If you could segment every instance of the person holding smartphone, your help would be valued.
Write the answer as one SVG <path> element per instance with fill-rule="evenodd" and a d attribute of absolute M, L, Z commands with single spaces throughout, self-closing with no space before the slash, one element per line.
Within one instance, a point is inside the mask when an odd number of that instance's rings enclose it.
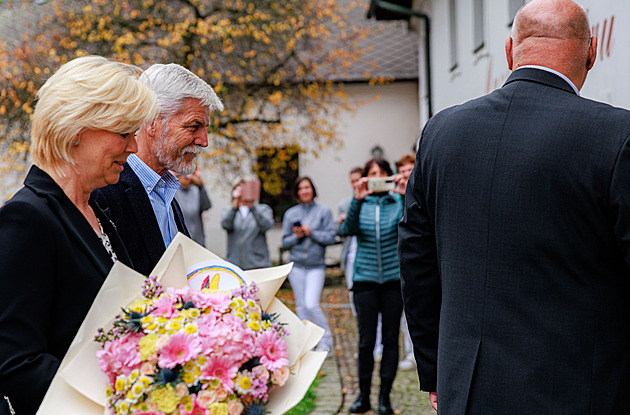
<path fill-rule="evenodd" d="M 295 296 L 297 314 L 299 318 L 309 320 L 325 329 L 325 334 L 316 348 L 321 351 L 330 351 L 332 346 L 332 339 L 330 329 L 320 305 L 320 300 L 325 278 L 325 254 L 326 246 L 335 243 L 337 228 L 330 209 L 326 206 L 314 203 L 317 193 L 312 181 L 309 177 L 297 177 L 294 188 L 294 196 L 299 203 L 287 210 L 283 218 L 283 231 L 282 248 L 290 250 L 290 259 L 294 264 L 291 272 L 288 277 Z"/>
<path fill-rule="evenodd" d="M 268 205 L 259 203 L 260 193 L 260 180 L 245 180 L 239 179 L 232 191 L 232 205 L 223 210 L 221 216 L 221 225 L 227 233 L 227 261 L 234 263 L 244 270 L 267 267 L 271 266 L 267 242 L 266 233 L 274 224 L 273 211 Z"/>
<path fill-rule="evenodd" d="M 385 159 L 376 158 L 368 161 L 365 165 L 362 178 L 354 183 L 354 195 L 347 212 L 347 217 L 340 225 L 340 233 L 345 236 L 355 235 L 358 243 L 353 275 L 353 300 L 355 307 L 359 333 L 358 352 L 358 372 L 360 393 L 350 409 L 350 413 L 364 413 L 371 409 L 370 393 L 374 361 L 373 353 L 377 335 L 378 316 L 381 315 L 382 357 L 380 367 L 380 390 L 378 408 L 378 415 L 394 413 L 390 400 L 391 389 L 397 372 L 399 355 L 398 342 L 403 303 L 401 293 L 399 264 L 397 252 L 398 224 L 402 216 L 403 208 L 402 199 L 399 193 L 404 193 L 404 187 L 400 182 L 405 179 L 401 174 L 393 175 L 389 164 Z"/>

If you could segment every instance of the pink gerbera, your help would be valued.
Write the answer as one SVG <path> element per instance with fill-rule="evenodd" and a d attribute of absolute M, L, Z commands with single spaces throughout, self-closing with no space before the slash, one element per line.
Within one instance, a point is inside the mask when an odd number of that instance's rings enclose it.
<path fill-rule="evenodd" d="M 201 379 L 218 379 L 230 393 L 233 391 L 234 385 L 233 381 L 239 369 L 228 355 L 218 356 L 214 355 L 209 357 L 207 363 L 203 369 Z"/>
<path fill-rule="evenodd" d="M 255 355 L 260 357 L 260 363 L 264 365 L 268 370 L 273 371 L 288 365 L 288 354 L 286 342 L 273 330 L 267 330 L 262 333 L 256 338 L 255 347 Z"/>
<path fill-rule="evenodd" d="M 183 364 L 197 357 L 202 349 L 199 340 L 194 337 L 181 332 L 179 332 L 169 337 L 169 341 L 165 346 L 160 349 L 158 361 L 160 367 L 170 369 L 174 367 L 178 364 Z"/>

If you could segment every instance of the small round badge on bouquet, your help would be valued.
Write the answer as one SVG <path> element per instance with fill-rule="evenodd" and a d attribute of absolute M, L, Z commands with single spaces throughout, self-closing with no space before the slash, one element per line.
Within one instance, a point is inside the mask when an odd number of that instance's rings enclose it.
<path fill-rule="evenodd" d="M 224 291 L 228 291 L 250 283 L 243 270 L 237 266 L 229 262 L 220 260 L 211 260 L 196 264 L 186 269 L 187 279 L 189 287 L 198 290 L 206 289 Z"/>

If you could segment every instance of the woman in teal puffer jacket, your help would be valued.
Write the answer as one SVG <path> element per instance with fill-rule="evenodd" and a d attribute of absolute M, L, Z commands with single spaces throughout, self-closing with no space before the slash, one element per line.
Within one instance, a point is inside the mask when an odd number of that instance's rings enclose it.
<path fill-rule="evenodd" d="M 381 379 L 378 410 L 378 415 L 393 414 L 390 399 L 391 388 L 395 377 L 398 365 L 398 340 L 401 316 L 403 308 L 400 285 L 400 275 L 397 251 L 398 231 L 398 223 L 402 217 L 403 207 L 401 195 L 388 191 L 376 192 L 368 189 L 368 183 L 371 178 L 392 176 L 397 185 L 403 178 L 399 175 L 393 176 L 388 161 L 381 159 L 372 159 L 366 163 L 362 178 L 355 185 L 355 194 L 347 212 L 347 216 L 340 229 L 343 235 L 356 235 L 358 243 L 353 276 L 353 299 L 356 310 L 359 333 L 358 358 L 358 370 L 360 393 L 350 409 L 350 413 L 364 413 L 371 408 L 369 397 L 374 363 L 373 351 L 375 345 L 378 316 L 380 312 L 382 319 L 382 335 L 383 353 L 380 368 Z M 400 193 L 404 186 L 396 186 Z"/>

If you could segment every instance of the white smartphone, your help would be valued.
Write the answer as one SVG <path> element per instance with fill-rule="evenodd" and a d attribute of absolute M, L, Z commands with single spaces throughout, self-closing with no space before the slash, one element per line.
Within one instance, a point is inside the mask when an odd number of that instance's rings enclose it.
<path fill-rule="evenodd" d="M 368 179 L 367 189 L 376 192 L 385 192 L 394 190 L 396 185 L 394 179 L 391 177 L 374 177 Z"/>

